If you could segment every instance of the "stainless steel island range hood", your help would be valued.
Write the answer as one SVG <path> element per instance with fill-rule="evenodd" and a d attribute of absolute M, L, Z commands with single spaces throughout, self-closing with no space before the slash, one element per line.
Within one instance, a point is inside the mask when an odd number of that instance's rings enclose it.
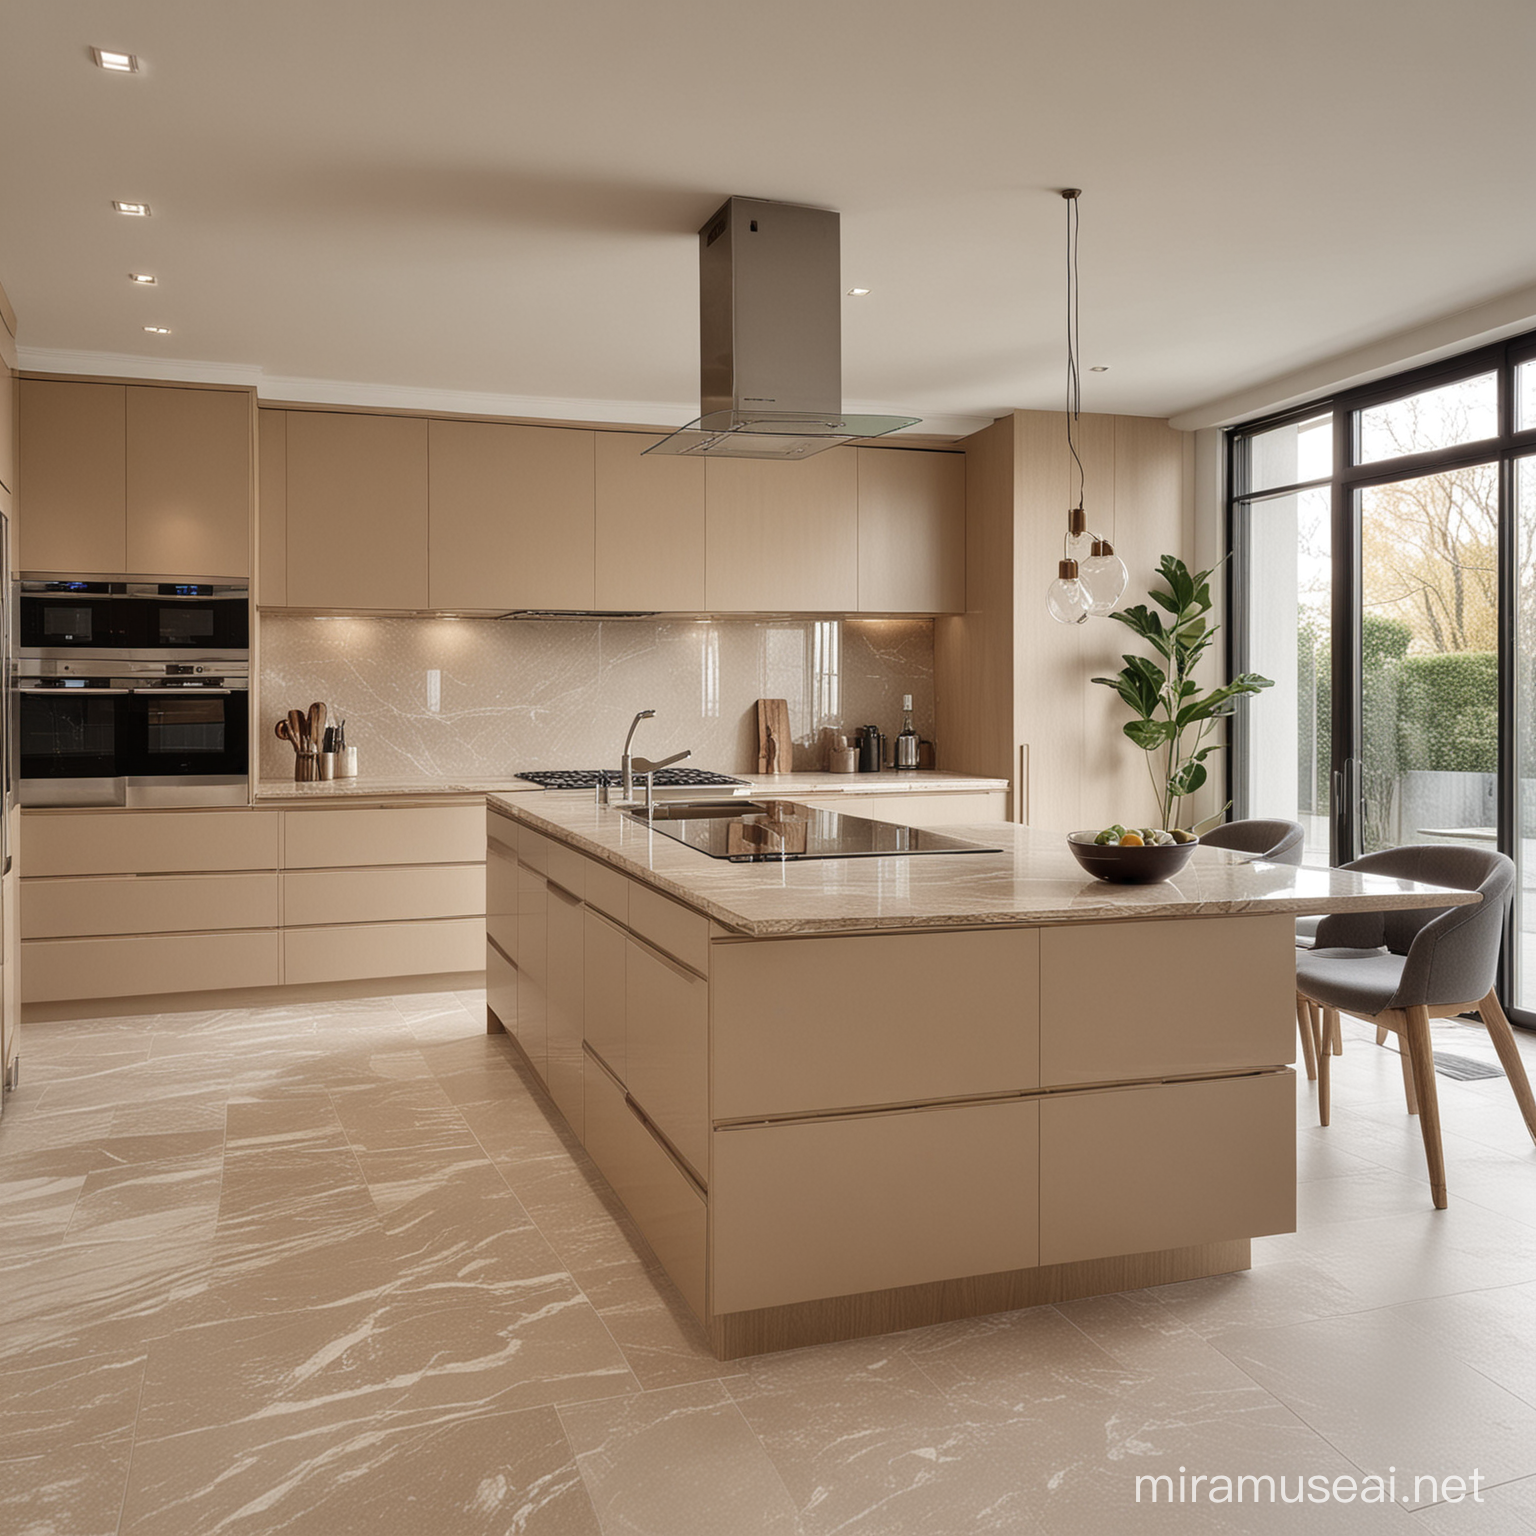
<path fill-rule="evenodd" d="M 838 212 L 732 196 L 700 230 L 701 417 L 649 449 L 649 453 L 741 458 L 800 459 L 849 441 L 876 437 L 918 423 L 919 418 L 843 414 L 841 406 L 841 274 Z"/>

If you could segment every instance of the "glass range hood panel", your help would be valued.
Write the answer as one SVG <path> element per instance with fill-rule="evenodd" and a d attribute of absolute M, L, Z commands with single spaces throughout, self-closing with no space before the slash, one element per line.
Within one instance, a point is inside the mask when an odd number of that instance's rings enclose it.
<path fill-rule="evenodd" d="M 929 854 L 999 852 L 997 845 L 985 845 L 926 828 L 914 828 L 813 808 L 798 802 L 762 801 L 656 805 L 649 816 L 642 806 L 626 811 L 634 820 L 713 858 L 742 862 L 774 862 L 824 858 L 899 857 Z"/>
<path fill-rule="evenodd" d="M 920 423 L 920 418 L 832 413 L 720 411 L 707 414 L 644 451 L 653 454 L 774 459 L 800 459 L 847 442 L 874 438 Z"/>

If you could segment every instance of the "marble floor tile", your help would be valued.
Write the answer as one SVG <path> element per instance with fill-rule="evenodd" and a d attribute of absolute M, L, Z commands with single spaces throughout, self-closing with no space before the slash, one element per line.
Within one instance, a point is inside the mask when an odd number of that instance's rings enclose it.
<path fill-rule="evenodd" d="M 11 1459 L 43 1456 L 66 1445 L 81 1445 L 120 1437 L 134 1429 L 147 1354 L 141 1350 L 118 1354 L 86 1356 L 15 1369 L 8 1361 L 0 1362 L 0 1457 Z"/>
<path fill-rule="evenodd" d="M 1400 1476 L 1470 1476 L 1475 1470 L 1490 1484 L 1536 1475 L 1536 1407 L 1496 1384 L 1391 1310 L 1280 1327 L 1235 1329 L 1215 1336 L 1216 1346 L 1365 1472 L 1382 1473 L 1395 1466 Z"/>
<path fill-rule="evenodd" d="M 109 1440 L 54 1448 L 37 1457 L 0 1461 L 0 1528 L 10 1536 L 117 1536 L 133 1444 L 128 1434 Z"/>
<path fill-rule="evenodd" d="M 801 1529 L 794 1503 L 762 1444 L 720 1383 L 698 1383 L 563 1407 L 559 1414 L 606 1536 L 757 1536 L 796 1536 Z"/>
<path fill-rule="evenodd" d="M 1405 1321 L 1437 1348 L 1450 1351 L 1456 1358 L 1531 1405 L 1536 1406 L 1536 1291 L 1536 1284 L 1466 1293 L 1403 1304 L 1389 1309 L 1389 1316 Z"/>
<path fill-rule="evenodd" d="M 584 1292 L 618 1345 L 635 1376 L 645 1390 L 738 1375 L 745 1368 L 741 1361 L 722 1362 L 715 1357 L 702 1327 L 667 1276 L 636 1261 L 601 1272 L 587 1271 L 581 1281 Z"/>
<path fill-rule="evenodd" d="M 1409 1536 L 1527 1536 L 1536 1531 L 1536 1477 L 1480 1489 L 1476 1496 L 1469 1494 L 1417 1510 L 1412 1518 Z"/>
<path fill-rule="evenodd" d="M 136 1163 L 94 1171 L 86 1178 L 65 1234 L 65 1242 L 131 1241 L 152 1242 L 171 1237 L 212 1237 L 218 1215 L 223 1168 L 222 1159 L 203 1156 Z"/>
<path fill-rule="evenodd" d="M 265 1423 L 207 1430 L 184 1436 L 139 1442 L 122 1527 L 123 1536 L 241 1536 L 454 1536 L 603 1536 L 554 1409 L 538 1408 L 494 1416 L 453 1418 L 415 1427 L 352 1426 L 296 1433 L 288 1425 Z"/>
<path fill-rule="evenodd" d="M 67 1228 L 85 1181 L 85 1176 L 40 1176 L 8 1178 L 0 1167 L 0 1227 L 9 1245 L 36 1238 L 60 1238 Z"/>

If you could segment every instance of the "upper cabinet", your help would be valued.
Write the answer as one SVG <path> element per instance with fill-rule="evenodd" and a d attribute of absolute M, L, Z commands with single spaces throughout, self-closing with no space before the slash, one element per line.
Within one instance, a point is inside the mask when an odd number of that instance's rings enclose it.
<path fill-rule="evenodd" d="M 244 392 L 132 386 L 126 390 L 126 570 L 131 573 L 209 576 L 246 576 L 250 575 L 252 398 Z"/>
<path fill-rule="evenodd" d="M 16 487 L 15 460 L 16 428 L 16 382 L 14 374 L 17 361 L 13 314 L 0 289 L 0 488 L 13 495 Z"/>
<path fill-rule="evenodd" d="M 705 609 L 705 464 L 697 459 L 678 456 L 645 456 L 645 450 L 662 439 L 658 436 L 616 432 L 596 433 L 596 608 L 603 610 L 653 610 L 665 612 L 697 612 Z"/>
<path fill-rule="evenodd" d="M 438 609 L 591 609 L 595 606 L 595 484 L 593 431 L 433 419 L 429 424 L 429 606 Z"/>
<path fill-rule="evenodd" d="M 798 463 L 749 459 L 706 460 L 706 608 L 711 611 L 855 612 L 858 607 L 858 554 L 857 451 L 835 447 Z"/>
<path fill-rule="evenodd" d="M 263 409 L 258 411 L 258 459 L 257 492 L 260 514 L 257 520 L 257 569 L 255 594 L 258 606 L 281 607 L 287 604 L 286 540 L 287 522 L 286 500 L 287 494 L 287 413 L 281 410 Z"/>
<path fill-rule="evenodd" d="M 397 416 L 295 411 L 286 415 L 286 603 L 294 608 L 420 610 L 428 606 L 427 421 Z"/>
<path fill-rule="evenodd" d="M 20 465 L 28 513 L 19 538 L 19 569 L 62 573 L 245 577 L 250 569 L 251 447 L 251 396 L 243 391 L 23 379 L 20 386 Z"/>
<path fill-rule="evenodd" d="M 868 613 L 951 613 L 965 610 L 965 459 L 963 453 L 871 448 L 858 448 L 858 611 Z"/>

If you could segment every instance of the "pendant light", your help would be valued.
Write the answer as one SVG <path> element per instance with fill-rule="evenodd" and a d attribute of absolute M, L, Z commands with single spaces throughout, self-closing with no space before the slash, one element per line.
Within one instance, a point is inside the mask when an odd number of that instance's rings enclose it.
<path fill-rule="evenodd" d="M 1067 203 L 1067 390 L 1066 413 L 1067 443 L 1077 482 L 1076 504 L 1070 510 L 1058 575 L 1047 590 L 1047 609 L 1053 619 L 1064 624 L 1079 624 L 1091 615 L 1102 616 L 1111 612 L 1125 589 L 1129 574 L 1109 541 L 1088 530 L 1084 505 L 1084 473 L 1075 435 L 1081 404 L 1078 320 L 1078 202 L 1082 189 L 1068 188 L 1060 194 Z"/>

